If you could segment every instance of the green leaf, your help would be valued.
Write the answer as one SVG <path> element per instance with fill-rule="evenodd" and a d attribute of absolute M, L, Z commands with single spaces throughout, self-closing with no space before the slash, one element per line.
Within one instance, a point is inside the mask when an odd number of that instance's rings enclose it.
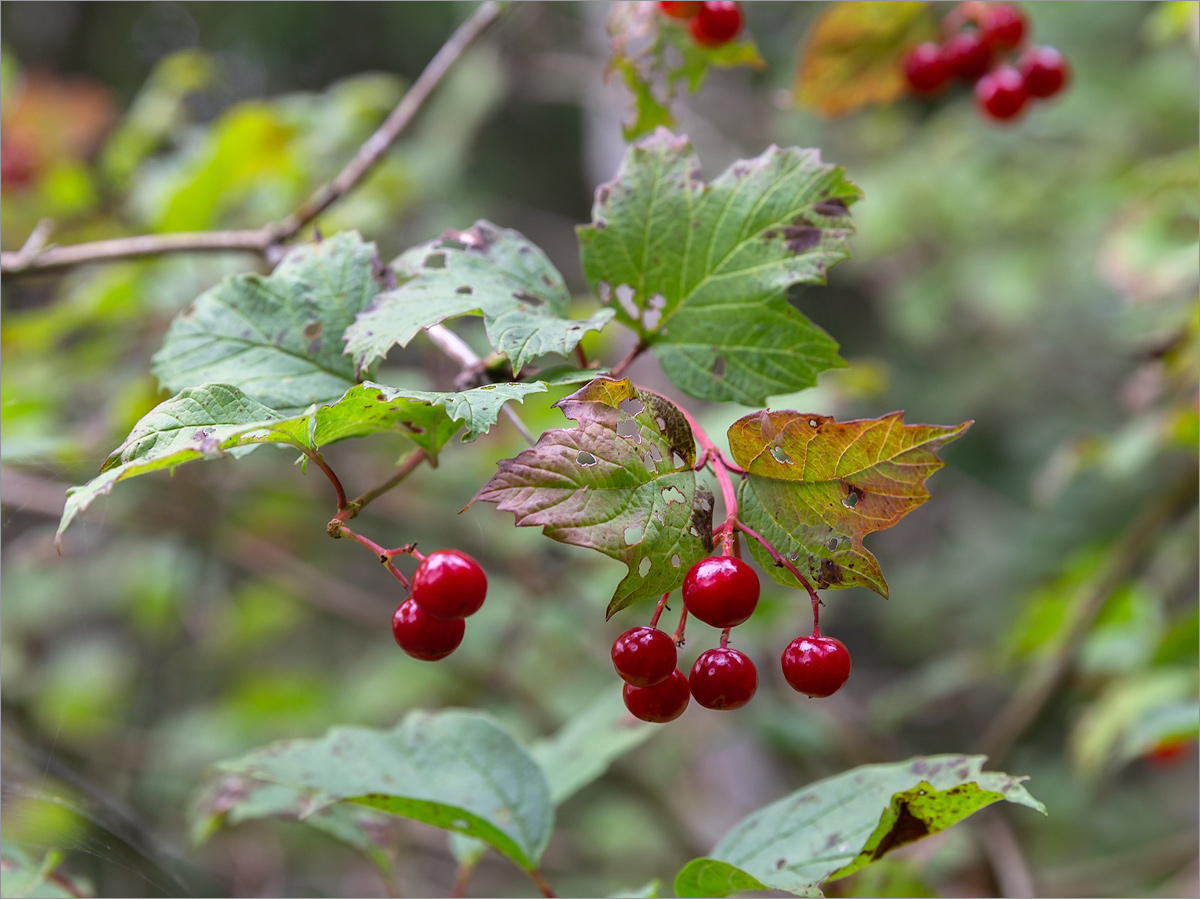
<path fill-rule="evenodd" d="M 405 346 L 423 329 L 454 316 L 481 311 L 489 340 L 495 351 L 508 355 L 515 373 L 535 358 L 550 353 L 569 355 L 587 331 L 600 331 L 613 315 L 606 309 L 583 321 L 568 318 L 570 295 L 561 276 L 543 252 L 519 233 L 481 220 L 465 231 L 449 230 L 440 238 L 407 251 L 392 264 L 402 285 L 379 296 L 346 332 L 347 348 L 361 370 L 385 355 L 394 344 Z"/>
<path fill-rule="evenodd" d="M 175 318 L 153 362 L 153 369 L 165 388 L 173 392 L 208 383 L 226 383 L 279 412 L 299 412 L 313 403 L 330 402 L 343 395 L 358 379 L 353 360 L 343 354 L 343 334 L 358 313 L 368 306 L 380 289 L 371 269 L 375 250 L 354 232 L 344 232 L 316 244 L 296 246 L 270 276 L 247 274 L 232 276 L 202 295 Z"/>
<path fill-rule="evenodd" d="M 40 860 L 11 841 L 0 843 L 0 856 L 3 866 L 1 897 L 40 897 L 44 899 L 70 899 L 70 897 L 91 895 L 91 891 L 87 886 L 68 876 L 58 869 L 62 861 L 62 853 L 56 849 L 47 850 Z"/>
<path fill-rule="evenodd" d="M 472 439 L 494 426 L 504 402 L 547 390 L 542 382 L 487 385 L 459 393 L 443 393 L 409 390 L 368 382 L 351 388 L 335 402 L 313 406 L 299 415 L 286 415 L 268 408 L 232 385 L 214 384 L 187 389 L 156 407 L 137 423 L 123 444 L 108 457 L 99 476 L 85 485 L 70 489 L 56 538 L 58 542 L 73 519 L 100 496 L 109 494 L 115 484 L 128 478 L 194 461 L 243 454 L 266 442 L 313 450 L 344 439 L 388 431 L 405 435 L 435 459 L 441 447 L 461 429 L 464 441 Z"/>
<path fill-rule="evenodd" d="M 1005 800 L 1046 812 L 1021 784 L 1026 779 L 995 772 L 981 772 L 984 756 L 944 755 L 911 759 L 905 762 L 862 766 L 816 782 L 750 814 L 735 825 L 714 847 L 711 858 L 691 860 L 677 875 L 675 886 L 677 896 L 724 897 L 735 891 L 761 889 L 783 890 L 799 896 L 819 895 L 818 884 L 849 875 L 892 850 L 942 830 L 994 802 Z"/>
<path fill-rule="evenodd" d="M 499 471 L 476 495 L 474 499 L 496 503 L 500 510 L 514 512 L 517 526 L 542 526 L 545 535 L 561 542 L 593 548 L 626 564 L 629 569 L 608 606 L 608 616 L 634 603 L 679 588 L 691 564 L 708 555 L 711 545 L 713 498 L 706 488 L 697 484 L 692 467 L 695 461 L 695 440 L 684 414 L 665 397 L 634 387 L 629 380 L 598 379 L 557 403 L 566 417 L 579 422 L 578 428 L 547 430 L 533 447 L 499 464 Z"/>
<path fill-rule="evenodd" d="M 697 398 L 763 405 L 768 395 L 792 392 L 815 384 L 818 372 L 842 365 L 835 342 L 786 301 L 791 285 L 824 283 L 828 267 L 847 256 L 846 237 L 853 232 L 847 208 L 860 194 L 839 169 L 821 162 L 818 151 L 771 147 L 756 159 L 737 161 L 709 185 L 702 184 L 699 163 L 687 139 L 660 129 L 653 136 L 629 149 L 614 180 L 598 188 L 590 225 L 578 228 L 584 273 L 602 301 L 617 306 L 617 317 L 653 349 L 671 381 Z"/>
<path fill-rule="evenodd" d="M 972 422 L 952 427 L 904 424 L 902 411 L 880 417 L 839 423 L 829 416 L 785 410 L 773 412 L 764 410 L 741 418 L 728 429 L 729 444 L 734 461 L 750 474 L 739 487 L 739 517 L 794 563 L 799 571 L 817 588 L 866 587 L 887 598 L 887 584 L 875 558 L 861 543 L 866 534 L 887 528 L 930 498 L 924 481 L 943 465 L 935 452 L 963 434 Z M 756 559 L 776 581 L 800 589 L 794 575 L 775 564 L 760 544 L 753 540 L 748 543 Z"/>
<path fill-rule="evenodd" d="M 280 742 L 216 766 L 218 772 L 193 813 L 203 835 L 223 819 L 204 824 L 206 817 L 234 815 L 250 783 L 278 784 L 300 793 L 304 799 L 303 807 L 288 809 L 303 819 L 338 802 L 353 802 L 483 840 L 527 870 L 535 868 L 551 833 L 553 810 L 545 778 L 537 764 L 510 735 L 485 714 L 456 710 L 412 713 L 390 732 L 353 727 L 333 728 L 324 738 Z M 209 796 L 231 796 L 215 807 Z M 259 810 L 272 815 L 269 803 L 259 803 Z"/>

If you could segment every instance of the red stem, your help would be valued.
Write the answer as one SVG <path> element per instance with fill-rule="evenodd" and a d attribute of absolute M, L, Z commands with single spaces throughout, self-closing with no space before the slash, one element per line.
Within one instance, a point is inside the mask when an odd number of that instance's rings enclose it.
<path fill-rule="evenodd" d="M 626 370 L 639 355 L 647 348 L 645 344 L 639 340 L 627 356 L 617 363 L 609 372 L 606 376 L 613 379 L 620 379 Z"/>
<path fill-rule="evenodd" d="M 731 628 L 725 628 L 721 634 L 719 647 L 722 649 L 726 649 L 728 644 Z"/>
<path fill-rule="evenodd" d="M 541 892 L 543 896 L 549 899 L 555 899 L 556 895 L 548 882 L 547 882 L 538 869 L 532 868 L 527 871 Z"/>
<path fill-rule="evenodd" d="M 344 522 L 356 517 L 362 508 L 383 494 L 395 487 L 423 462 L 429 458 L 423 449 L 418 449 L 405 459 L 395 474 L 382 484 L 365 492 L 354 500 L 339 505 L 339 511 L 334 520 Z"/>
<path fill-rule="evenodd" d="M 649 625 L 651 628 L 656 628 L 662 613 L 667 606 L 667 603 L 671 592 L 668 592 L 663 594 L 658 603 Z"/>
<path fill-rule="evenodd" d="M 348 537 L 371 551 L 384 565 L 403 585 L 407 589 L 411 589 L 408 579 L 392 562 L 392 556 L 404 552 L 409 547 L 402 547 L 397 550 L 388 550 L 368 538 L 349 529 L 344 522 L 330 521 L 329 532 L 334 538 Z"/>
<path fill-rule="evenodd" d="M 684 645 L 686 623 L 688 615 L 688 611 L 685 604 L 682 608 L 678 625 L 672 637 L 674 643 L 679 647 Z"/>
<path fill-rule="evenodd" d="M 734 527 L 756 540 L 765 548 L 777 566 L 785 567 L 789 572 L 793 574 L 810 595 L 814 620 L 813 636 L 820 636 L 819 627 L 819 613 L 820 599 L 808 580 L 801 574 L 792 562 L 785 557 L 772 545 L 754 530 L 739 521 L 734 523 Z"/>

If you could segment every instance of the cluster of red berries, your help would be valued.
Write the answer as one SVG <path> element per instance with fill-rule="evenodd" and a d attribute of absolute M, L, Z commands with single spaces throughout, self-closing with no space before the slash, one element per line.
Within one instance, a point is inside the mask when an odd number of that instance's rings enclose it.
<path fill-rule="evenodd" d="M 927 95 L 939 91 L 955 77 L 973 83 L 976 103 L 983 114 L 997 121 L 1009 120 L 1020 114 L 1030 100 L 1049 98 L 1060 92 L 1069 81 L 1070 69 L 1062 54 L 1053 47 L 1030 45 L 1027 40 L 1029 29 L 1025 15 L 1015 6 L 1007 3 L 970 1 L 958 6 L 946 19 L 948 37 L 941 43 L 925 42 L 911 49 L 903 59 L 904 72 L 909 85 L 918 93 Z"/>
<path fill-rule="evenodd" d="M 699 45 L 712 48 L 719 47 L 732 41 L 744 26 L 744 16 L 739 3 L 728 0 L 708 0 L 701 2 L 674 0 L 661 0 L 658 4 L 659 12 L 668 17 L 686 21 L 693 40 Z"/>
<path fill-rule="evenodd" d="M 422 559 L 413 577 L 411 596 L 396 609 L 392 622 L 393 634 L 398 645 L 410 656 L 424 661 L 437 661 L 449 655 L 461 644 L 465 631 L 465 619 L 477 611 L 484 602 L 487 588 L 487 579 L 479 563 L 468 555 L 456 550 L 437 550 Z"/>
<path fill-rule="evenodd" d="M 702 652 L 687 677 L 678 668 L 676 639 L 652 625 L 627 629 L 612 645 L 612 660 L 617 672 L 625 682 L 623 694 L 626 707 L 636 718 L 661 724 L 681 716 L 692 697 L 705 709 L 734 710 L 748 703 L 757 690 L 758 672 L 748 655 L 724 645 Z M 704 558 L 688 571 L 682 589 L 686 612 L 705 623 L 727 631 L 750 619 L 759 599 L 760 587 L 757 575 L 745 562 L 730 556 Z M 815 634 L 796 638 L 784 651 L 781 661 L 785 679 L 796 691 L 815 697 L 830 696 L 844 684 L 850 673 L 850 655 L 841 641 Z"/>

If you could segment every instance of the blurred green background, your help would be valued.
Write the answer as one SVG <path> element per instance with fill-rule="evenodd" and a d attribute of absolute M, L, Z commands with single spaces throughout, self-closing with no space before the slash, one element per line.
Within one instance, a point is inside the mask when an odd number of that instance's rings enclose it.
<path fill-rule="evenodd" d="M 861 590 L 827 592 L 821 627 L 851 647 L 855 671 L 843 692 L 817 703 L 789 691 L 775 661 L 787 640 L 809 627 L 807 601 L 764 580 L 764 600 L 738 644 L 759 664 L 760 693 L 746 709 L 721 715 L 694 708 L 562 807 L 544 870 L 562 895 L 598 895 L 671 876 L 745 813 L 814 779 L 865 762 L 993 747 L 993 767 L 1025 775 L 1051 815 L 996 808 L 829 888 L 831 895 L 1193 896 L 1197 894 L 1197 170 L 1197 3 L 1027 3 L 1036 42 L 1057 45 L 1075 69 L 1068 91 L 1007 129 L 984 123 L 965 92 L 822 120 L 794 107 L 790 90 L 806 32 L 827 3 L 746 3 L 747 22 L 769 66 L 720 72 L 675 107 L 710 176 L 771 143 L 816 146 L 863 188 L 851 258 L 793 300 L 841 343 L 850 367 L 771 405 L 855 418 L 905 408 L 909 422 L 977 421 L 932 481 L 933 502 L 868 542 L 891 583 L 890 601 Z M 66 487 L 84 482 L 159 396 L 148 362 L 172 316 L 225 274 L 262 267 L 256 258 L 236 255 L 163 257 L 4 280 L 1 360 L 3 542 L 0 677 L 3 681 L 3 828 L 6 860 L 61 852 L 62 870 L 99 895 L 384 895 L 385 885 L 368 861 L 302 824 L 260 821 L 224 831 L 198 851 L 188 845 L 186 805 L 210 763 L 284 737 L 317 736 L 340 722 L 389 727 L 412 707 L 486 708 L 526 738 L 551 732 L 601 692 L 620 689 L 607 655 L 612 638 L 651 610 L 602 617 L 620 565 L 547 540 L 486 505 L 455 514 L 522 439 L 506 421 L 480 442 L 453 448 L 368 509 L 359 529 L 386 545 L 458 546 L 483 561 L 492 589 L 458 653 L 435 666 L 404 657 L 387 631 L 398 585 L 352 544 L 328 540 L 329 487 L 274 450 L 137 480 L 92 507 L 55 555 L 52 539 Z M 41 217 L 53 218 L 55 243 L 146 232 L 256 226 L 285 215 L 354 153 L 471 6 L 446 3 L 3 3 L 0 123 L 5 162 L 0 222 L 4 250 L 18 249 Z M 616 80 L 604 83 L 606 3 L 520 3 L 456 68 L 415 125 L 360 188 L 319 220 L 323 233 L 357 227 L 385 256 L 481 217 L 520 230 L 543 247 L 577 293 L 580 312 L 590 309 L 571 228 L 589 217 L 591 190 L 618 165 L 630 100 Z M 445 895 L 455 874 L 442 832 L 398 820 L 389 841 L 407 895 Z M 337 445 L 329 458 L 354 493 L 384 480 L 405 446 L 380 438 Z M 388 357 L 394 379 L 447 390 L 456 368 L 427 342 Z M 492 855 L 470 887 L 478 895 L 527 895 L 525 876 Z M 565 423 L 551 405 L 566 389 L 529 399 L 520 414 L 535 432 Z M 590 356 L 614 363 L 629 347 L 615 330 L 585 342 Z M 1014 695 L 1034 695 L 1031 721 L 998 733 Z M 728 406 L 696 410 L 714 436 L 747 409 Z M 630 375 L 671 395 L 652 358 L 641 358 Z M 1059 664 L 1065 675 L 1041 698 L 1036 678 Z M 697 625 L 684 663 L 716 639 Z M 482 351 L 482 331 L 460 320 L 454 327 Z"/>

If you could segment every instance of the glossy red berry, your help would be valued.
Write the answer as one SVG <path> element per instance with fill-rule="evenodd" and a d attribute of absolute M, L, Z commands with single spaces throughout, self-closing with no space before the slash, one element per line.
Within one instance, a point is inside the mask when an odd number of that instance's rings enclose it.
<path fill-rule="evenodd" d="M 426 661 L 437 661 L 451 654 L 461 643 L 465 630 L 465 622 L 461 620 L 447 621 L 436 619 L 423 612 L 413 599 L 409 598 L 397 608 L 392 621 L 393 634 L 397 643 L 405 653 L 415 658 Z"/>
<path fill-rule="evenodd" d="M 760 587 L 758 577 L 748 564 L 730 556 L 706 558 L 696 563 L 686 575 L 682 590 L 683 598 L 689 613 L 706 624 L 723 629 L 739 625 L 751 617 L 759 599 Z"/>
<path fill-rule="evenodd" d="M 990 3 L 984 9 L 979 20 L 980 33 L 984 42 L 990 47 L 997 50 L 1006 50 L 1018 47 L 1025 35 L 1027 26 L 1025 17 L 1019 8 L 1006 3 Z"/>
<path fill-rule="evenodd" d="M 624 685 L 623 692 L 624 703 L 631 714 L 638 719 L 653 723 L 665 723 L 679 717 L 686 708 L 690 700 L 688 680 L 680 670 L 676 669 L 663 681 L 651 687 L 639 687 L 628 683 Z"/>
<path fill-rule="evenodd" d="M 484 602 L 487 588 L 487 579 L 479 563 L 468 555 L 456 550 L 438 550 L 425 557 L 419 565 L 412 580 L 412 596 L 423 612 L 432 617 L 443 620 L 464 619 L 478 610 Z"/>
<path fill-rule="evenodd" d="M 1024 80 L 1025 90 L 1031 97 L 1048 98 L 1059 92 L 1069 80 L 1069 66 L 1060 52 L 1052 47 L 1032 47 L 1019 59 L 1018 66 Z"/>
<path fill-rule="evenodd" d="M 699 656 L 692 669 L 689 680 L 691 695 L 703 707 L 716 710 L 730 710 L 739 708 L 749 702 L 756 692 L 758 680 L 756 668 L 748 656 L 738 650 L 726 648 L 714 648 L 706 651 Z"/>
<path fill-rule="evenodd" d="M 931 93 L 943 87 L 952 75 L 943 56 L 941 46 L 933 42 L 925 42 L 911 49 L 904 58 L 904 74 L 909 85 L 918 93 Z"/>
<path fill-rule="evenodd" d="M 620 635 L 613 644 L 611 654 L 615 669 L 625 682 L 640 687 L 648 687 L 663 682 L 677 667 L 677 651 L 673 639 L 665 632 L 654 627 L 642 626 L 629 629 Z"/>
<path fill-rule="evenodd" d="M 1014 118 L 1022 111 L 1028 99 L 1023 77 L 1017 69 L 1007 65 L 1000 67 L 981 78 L 977 83 L 975 89 L 975 97 L 978 105 L 985 114 L 996 120 L 1006 120 Z"/>
<path fill-rule="evenodd" d="M 704 4 L 699 0 L 660 0 L 657 7 L 661 13 L 669 17 L 683 20 L 691 18 L 698 14 Z"/>
<path fill-rule="evenodd" d="M 838 691 L 848 679 L 851 668 L 850 654 L 844 644 L 835 638 L 812 636 L 801 636 L 792 641 L 784 651 L 781 660 L 784 676 L 791 687 L 797 691 L 813 697 L 826 697 Z"/>
<path fill-rule="evenodd" d="M 967 80 L 974 80 L 984 75 L 989 69 L 992 59 L 992 49 L 976 31 L 968 30 L 954 35 L 944 46 L 942 52 L 947 66 L 952 74 Z"/>
<path fill-rule="evenodd" d="M 708 47 L 718 47 L 731 41 L 743 29 L 744 17 L 739 3 L 726 0 L 708 0 L 690 21 L 689 26 L 692 37 L 698 44 Z"/>

